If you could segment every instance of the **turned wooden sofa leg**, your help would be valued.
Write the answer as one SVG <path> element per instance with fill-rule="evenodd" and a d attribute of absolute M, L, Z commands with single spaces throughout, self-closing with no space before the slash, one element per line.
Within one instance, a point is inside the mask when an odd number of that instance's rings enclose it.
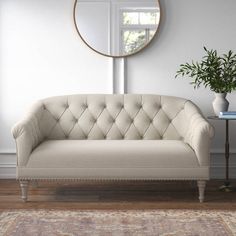
<path fill-rule="evenodd" d="M 198 181 L 197 181 L 199 192 L 199 200 L 201 204 L 204 200 L 204 195 L 205 191 L 206 181 L 204 180 L 200 180 Z"/>
<path fill-rule="evenodd" d="M 27 180 L 20 180 L 19 183 L 20 181 L 21 193 L 22 194 L 21 197 L 24 202 L 27 202 L 28 195 L 28 191 L 29 181 Z"/>

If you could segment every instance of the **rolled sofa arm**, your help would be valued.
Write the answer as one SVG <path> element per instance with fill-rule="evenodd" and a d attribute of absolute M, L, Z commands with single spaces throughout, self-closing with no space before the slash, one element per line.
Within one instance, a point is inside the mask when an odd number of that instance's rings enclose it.
<path fill-rule="evenodd" d="M 209 123 L 203 116 L 200 111 L 194 104 L 190 103 L 186 103 L 185 108 L 187 114 L 189 114 L 189 123 L 188 130 L 185 136 L 185 142 L 186 142 L 192 147 L 195 152 L 198 159 L 200 165 L 203 166 L 209 166 L 210 158 L 210 140 L 214 135 L 214 129 Z"/>
<path fill-rule="evenodd" d="M 28 160 L 29 157 L 34 148 L 42 141 L 43 137 L 39 127 L 39 121 L 42 113 L 43 107 L 42 103 L 39 102 L 32 106 L 26 117 L 21 121 L 17 123 L 13 126 L 12 130 L 13 138 L 14 136 L 16 142 L 17 160 L 17 165 L 20 166 L 24 166 L 27 164 Z"/>

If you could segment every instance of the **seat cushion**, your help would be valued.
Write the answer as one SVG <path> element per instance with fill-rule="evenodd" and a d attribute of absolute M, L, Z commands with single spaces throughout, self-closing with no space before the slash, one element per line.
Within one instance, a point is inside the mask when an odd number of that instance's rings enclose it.
<path fill-rule="evenodd" d="M 182 141 L 174 140 L 50 140 L 42 143 L 32 152 L 26 167 L 31 168 L 189 168 L 200 167 L 196 156 L 194 152 L 190 147 L 190 146 Z"/>

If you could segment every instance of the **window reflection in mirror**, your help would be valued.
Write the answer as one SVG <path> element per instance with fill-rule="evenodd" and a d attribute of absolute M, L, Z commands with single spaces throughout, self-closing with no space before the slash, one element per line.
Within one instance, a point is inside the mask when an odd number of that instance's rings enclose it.
<path fill-rule="evenodd" d="M 133 9 L 125 10 L 123 11 L 121 17 L 122 17 L 121 21 L 123 22 L 122 26 L 120 26 L 120 31 L 122 35 L 122 45 L 120 48 L 120 53 L 123 54 L 130 54 L 134 53 L 149 42 L 155 34 L 156 31 L 159 24 L 159 10 L 158 12 L 155 8 L 151 8 L 149 9 L 137 9 L 131 10 Z"/>
<path fill-rule="evenodd" d="M 117 57 L 130 55 L 136 53 L 147 45 L 155 35 L 159 25 L 160 17 L 160 9 L 158 0 L 112 0 L 75 0 L 74 18 L 77 31 L 86 44 L 94 50 L 102 54 L 110 56 L 117 56 Z"/>

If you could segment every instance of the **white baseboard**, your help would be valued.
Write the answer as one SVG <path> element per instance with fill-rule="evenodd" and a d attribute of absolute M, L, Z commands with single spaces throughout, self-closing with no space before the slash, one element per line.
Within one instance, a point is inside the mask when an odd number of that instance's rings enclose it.
<path fill-rule="evenodd" d="M 16 157 L 15 153 L 11 151 L 12 152 L 4 152 L 0 153 L 0 179 L 15 179 L 16 177 Z M 211 171 L 210 169 L 211 175 L 211 179 L 224 179 L 225 175 L 225 164 L 224 151 L 222 150 L 214 150 L 211 155 Z M 229 171 L 231 180 L 232 179 L 236 179 L 236 152 L 232 152 L 230 156 L 230 165 Z"/>
<path fill-rule="evenodd" d="M 16 178 L 16 154 L 12 152 L 3 152 L 5 153 L 0 153 L 0 179 L 12 179 Z"/>

